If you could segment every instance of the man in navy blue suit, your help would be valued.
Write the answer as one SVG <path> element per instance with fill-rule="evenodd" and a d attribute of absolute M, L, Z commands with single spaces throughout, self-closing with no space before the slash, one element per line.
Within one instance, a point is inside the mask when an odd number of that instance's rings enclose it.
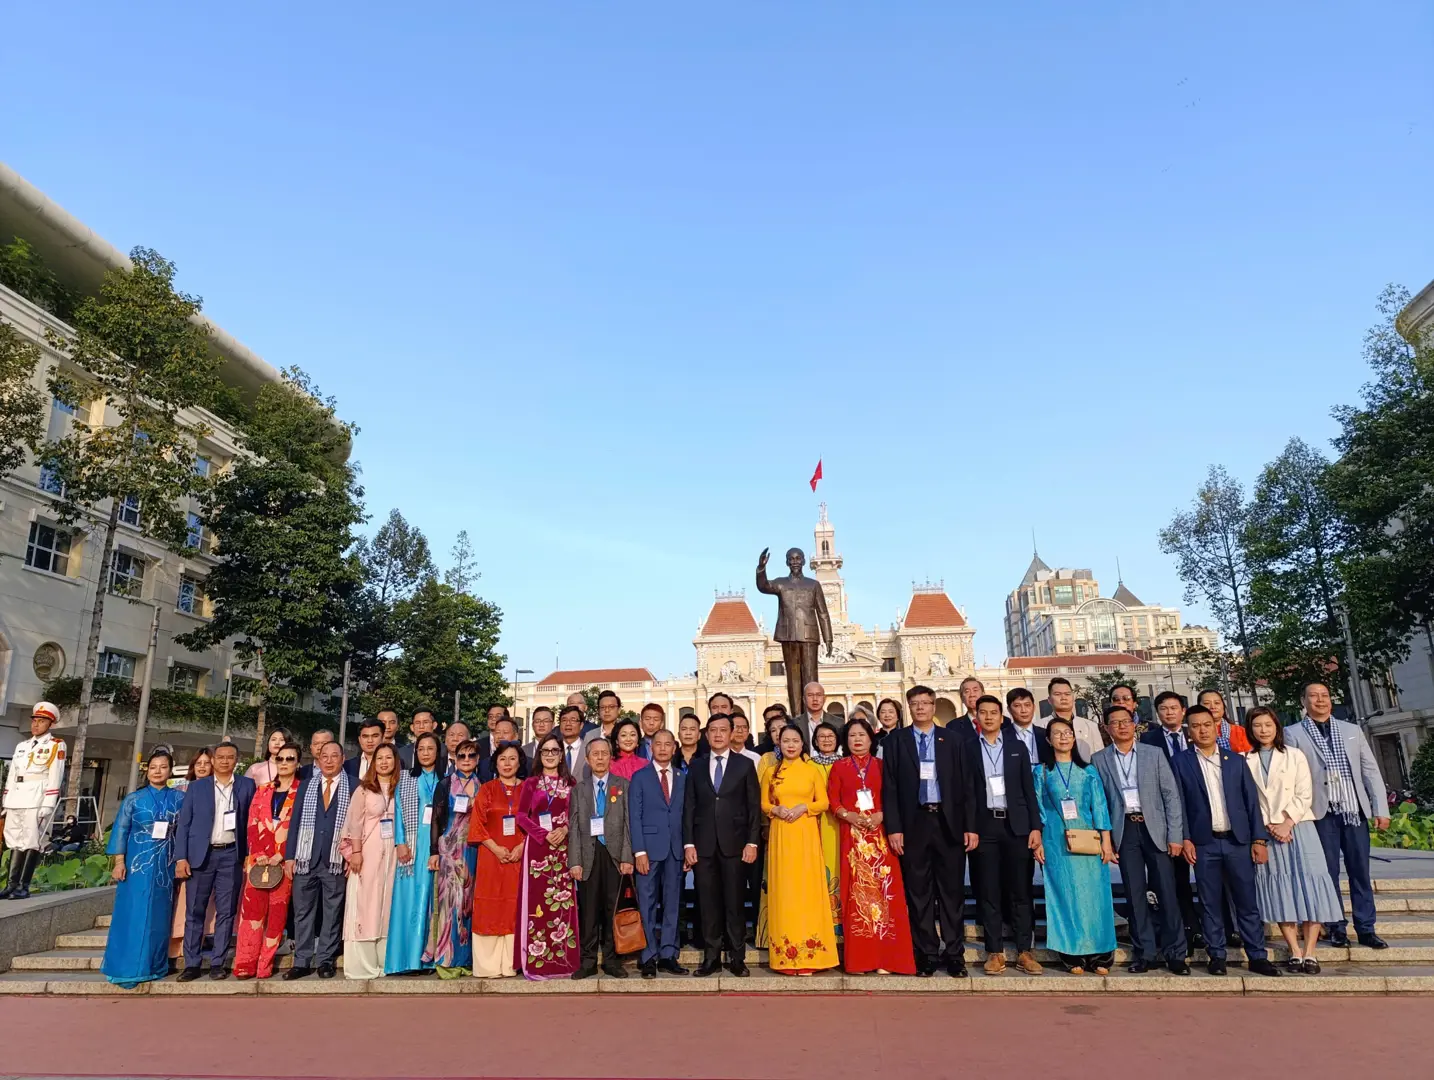
<path fill-rule="evenodd" d="M 1185 715 L 1192 747 L 1173 756 L 1171 764 L 1182 793 L 1186 823 L 1185 860 L 1194 866 L 1210 975 L 1226 974 L 1226 930 L 1223 899 L 1227 889 L 1235 921 L 1246 952 L 1248 971 L 1273 977 L 1282 974 L 1268 959 L 1255 885 L 1255 865 L 1266 863 L 1268 835 L 1252 773 L 1241 755 L 1218 747 L 1219 724 L 1204 706 L 1194 706 Z"/>
<path fill-rule="evenodd" d="M 686 778 L 671 765 L 677 744 L 672 732 L 662 727 L 651 738 L 650 749 L 652 764 L 637 771 L 630 780 L 628 809 L 634 861 L 637 872 L 636 887 L 647 943 L 639 957 L 639 970 L 645 980 L 656 978 L 658 969 L 675 975 L 686 975 L 688 970 L 678 964 L 678 928 L 683 878 L 683 810 Z"/>
<path fill-rule="evenodd" d="M 233 744 L 223 743 L 213 751 L 213 775 L 189 782 L 179 815 L 175 842 L 177 879 L 188 880 L 184 943 L 184 967 L 178 981 L 187 982 L 199 978 L 205 922 L 210 897 L 214 897 L 216 917 L 209 962 L 211 979 L 226 978 L 225 960 L 243 879 L 242 870 L 247 850 L 247 820 L 255 789 L 255 781 L 235 774 L 239 754 Z"/>

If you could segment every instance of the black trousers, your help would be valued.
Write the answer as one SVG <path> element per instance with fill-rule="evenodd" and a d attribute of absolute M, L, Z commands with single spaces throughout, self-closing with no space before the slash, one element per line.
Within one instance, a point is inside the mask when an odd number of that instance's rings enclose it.
<path fill-rule="evenodd" d="M 1126 898 L 1132 943 L 1136 959 L 1150 960 L 1161 954 L 1167 961 L 1182 960 L 1186 954 L 1186 942 L 1176 890 L 1172 862 L 1166 851 L 1155 843 L 1144 824 L 1126 820 L 1118 853 L 1120 873 Z M 1155 891 L 1159 905 L 1158 912 L 1151 912 L 1146 891 Z"/>
<path fill-rule="evenodd" d="M 730 857 L 717 853 L 708 857 L 699 857 L 693 870 L 701 920 L 705 962 L 720 960 L 724 945 L 730 962 L 745 959 L 744 916 L 743 903 L 747 880 L 748 864 L 744 864 L 738 856 Z"/>
<path fill-rule="evenodd" d="M 1191 866 L 1182 855 L 1169 857 L 1173 874 L 1176 901 L 1183 926 L 1188 951 L 1190 941 L 1201 932 L 1201 925 L 1195 902 L 1195 892 L 1191 877 Z M 1172 944 L 1167 936 L 1162 936 L 1160 943 L 1162 950 L 1168 950 Z"/>
<path fill-rule="evenodd" d="M 596 968 L 600 945 L 604 965 L 620 964 L 621 960 L 614 950 L 613 919 L 620 888 L 620 874 L 610 855 L 603 849 L 598 852 L 592 873 L 578 882 L 579 930 L 581 966 L 585 968 Z"/>
<path fill-rule="evenodd" d="M 744 924 L 749 920 L 754 932 L 758 922 L 761 900 L 764 889 L 764 876 L 766 861 L 766 843 L 764 839 L 759 841 L 757 859 L 751 864 L 744 864 L 745 878 L 745 902 L 748 914 L 744 916 Z"/>
<path fill-rule="evenodd" d="M 316 855 L 317 864 L 306 874 L 295 874 L 293 878 L 292 903 L 295 914 L 295 967 L 308 967 L 336 962 L 342 945 L 346 888 L 346 877 L 342 874 L 328 873 L 326 856 Z"/>
<path fill-rule="evenodd" d="M 972 857 L 979 870 L 977 877 L 979 884 L 978 898 L 987 954 L 1003 952 L 1002 920 L 1003 908 L 1008 908 L 1015 942 L 1019 950 L 1029 949 L 1034 933 L 1032 889 L 1034 855 L 1029 848 L 1029 835 L 1014 835 L 1003 820 L 994 823 L 981 835 L 980 842 Z"/>
<path fill-rule="evenodd" d="M 919 809 L 913 819 L 904 823 L 904 853 L 900 858 L 907 898 L 915 958 L 918 966 L 935 967 L 943 957 L 948 961 L 959 960 L 964 956 L 964 884 L 966 857 L 963 836 L 953 836 L 943 815 Z M 940 937 L 936 934 L 939 915 Z"/>

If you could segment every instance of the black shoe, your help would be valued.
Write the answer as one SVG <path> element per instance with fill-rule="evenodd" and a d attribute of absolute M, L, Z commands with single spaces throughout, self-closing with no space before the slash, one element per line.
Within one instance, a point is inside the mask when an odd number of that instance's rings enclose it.
<path fill-rule="evenodd" d="M 602 965 L 602 971 L 607 975 L 613 978 L 624 979 L 628 977 L 628 974 L 620 962 L 615 962 L 610 964 L 606 963 Z"/>
<path fill-rule="evenodd" d="M 594 976 L 598 973 L 596 966 L 582 966 L 571 975 L 571 979 L 576 980 L 586 979 Z"/>
<path fill-rule="evenodd" d="M 963 958 L 955 958 L 947 961 L 946 968 L 949 976 L 955 978 L 967 978 L 968 974 L 965 962 Z"/>
<path fill-rule="evenodd" d="M 1232 931 L 1227 934 L 1227 948 L 1243 948 L 1243 941 L 1239 934 Z"/>
<path fill-rule="evenodd" d="M 734 976 L 743 978 L 748 977 L 750 973 L 746 964 L 740 960 L 736 960 L 729 965 L 727 970 Z"/>
<path fill-rule="evenodd" d="M 1211 958 L 1207 964 L 1207 970 L 1210 975 L 1215 976 L 1223 976 L 1227 974 L 1227 963 L 1225 959 L 1221 958 Z"/>
<path fill-rule="evenodd" d="M 1142 974 L 1147 972 L 1151 969 L 1149 963 L 1143 959 L 1136 959 L 1129 964 L 1126 969 L 1128 973 L 1135 974 Z"/>
<path fill-rule="evenodd" d="M 641 962 L 638 967 L 639 972 L 642 978 L 647 980 L 656 979 L 657 975 L 657 966 L 655 960 L 650 960 L 645 962 Z"/>
<path fill-rule="evenodd" d="M 1179 976 L 1191 976 L 1191 968 L 1189 963 L 1182 959 L 1174 959 L 1167 962 L 1168 970 L 1173 974 Z"/>
<path fill-rule="evenodd" d="M 1389 947 L 1387 942 L 1371 931 L 1371 932 L 1358 934 L 1357 938 L 1359 945 L 1372 949 L 1379 950 L 1385 949 Z"/>
<path fill-rule="evenodd" d="M 286 981 L 293 981 L 304 978 L 313 973 L 310 967 L 300 967 L 296 966 L 291 968 L 284 973 L 283 978 Z M 185 978 L 181 975 L 181 981 Z"/>
<path fill-rule="evenodd" d="M 1254 974 L 1270 977 L 1278 977 L 1282 975 L 1281 971 L 1276 965 L 1267 959 L 1248 959 L 1246 965 L 1248 971 Z"/>
<path fill-rule="evenodd" d="M 659 959 L 656 965 L 658 971 L 665 972 L 673 975 L 684 976 L 689 974 L 689 970 L 679 964 L 675 958 Z"/>
<path fill-rule="evenodd" d="M 917 964 L 916 971 L 916 976 L 922 978 L 929 978 L 934 976 L 936 970 L 934 966 L 925 963 Z"/>
<path fill-rule="evenodd" d="M 201 972 L 200 968 L 196 967 L 186 967 L 178 976 L 176 981 L 182 983 L 186 983 L 197 980 L 200 976 Z"/>
<path fill-rule="evenodd" d="M 228 978 L 229 972 L 224 966 L 211 966 L 209 972 L 209 976 L 211 980 L 219 981 Z"/>
<path fill-rule="evenodd" d="M 1206 944 L 1202 934 L 1198 933 L 1187 933 L 1187 955 L 1193 955 L 1195 951 L 1200 950 L 1205 948 Z"/>
<path fill-rule="evenodd" d="M 694 977 L 707 977 L 717 973 L 721 968 L 721 964 L 719 960 L 714 959 L 712 960 L 704 960 L 692 973 Z"/>
<path fill-rule="evenodd" d="M 1333 947 L 1340 948 L 1349 948 L 1351 943 L 1348 937 L 1346 930 L 1341 929 L 1330 933 L 1328 939 L 1328 944 Z"/>
<path fill-rule="evenodd" d="M 336 969 L 336 965 L 332 960 L 319 964 L 318 970 L 318 974 L 321 979 L 330 979 L 335 977 L 337 973 Z"/>

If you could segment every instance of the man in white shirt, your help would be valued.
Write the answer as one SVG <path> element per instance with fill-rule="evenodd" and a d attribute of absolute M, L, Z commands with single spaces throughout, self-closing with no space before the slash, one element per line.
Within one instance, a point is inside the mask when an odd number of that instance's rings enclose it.
<path fill-rule="evenodd" d="M 1105 746 L 1098 724 L 1092 720 L 1077 715 L 1074 692 L 1071 683 L 1063 677 L 1057 675 L 1048 682 L 1048 699 L 1053 715 L 1066 719 L 1072 724 L 1076 737 L 1076 748 L 1082 758 L 1088 763 L 1096 751 Z"/>
<path fill-rule="evenodd" d="M 977 703 L 980 697 L 986 693 L 982 681 L 973 676 L 968 676 L 960 683 L 960 695 L 966 711 L 964 716 L 957 719 L 970 724 L 973 733 L 979 735 L 980 730 L 979 719 L 977 713 Z M 963 729 L 962 734 L 966 733 Z"/>
<path fill-rule="evenodd" d="M 1189 741 L 1184 731 L 1185 701 L 1179 694 L 1168 690 L 1156 695 L 1154 703 L 1158 725 L 1150 727 L 1141 738 L 1143 742 L 1160 748 L 1169 759 L 1189 748 Z"/>

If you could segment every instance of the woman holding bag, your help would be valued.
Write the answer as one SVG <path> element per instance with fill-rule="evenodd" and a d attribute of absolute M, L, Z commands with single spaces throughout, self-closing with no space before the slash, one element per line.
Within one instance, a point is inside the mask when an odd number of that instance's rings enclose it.
<path fill-rule="evenodd" d="M 1047 725 L 1047 738 L 1055 755 L 1051 767 L 1036 765 L 1033 778 L 1042 819 L 1047 948 L 1059 954 L 1066 971 L 1078 975 L 1090 970 L 1099 975 L 1107 975 L 1116 946 L 1109 866 L 1115 859 L 1111 843 L 1109 812 L 1100 776 L 1079 756 L 1074 728 L 1069 720 L 1053 715 Z"/>
<path fill-rule="evenodd" d="M 283 942 L 292 893 L 292 881 L 283 870 L 284 853 L 299 785 L 296 778 L 301 748 L 289 741 L 274 753 L 275 778 L 259 787 L 251 803 L 247 827 L 247 855 L 244 866 L 245 876 L 239 909 L 233 972 L 235 979 L 271 978 L 279 945 Z"/>

